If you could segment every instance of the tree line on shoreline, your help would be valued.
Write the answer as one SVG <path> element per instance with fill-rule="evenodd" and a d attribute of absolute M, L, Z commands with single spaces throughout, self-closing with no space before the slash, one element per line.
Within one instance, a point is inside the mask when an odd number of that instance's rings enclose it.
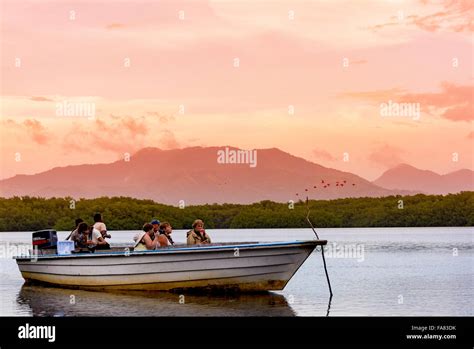
<path fill-rule="evenodd" d="M 0 198 L 0 231 L 32 231 L 50 228 L 60 231 L 72 230 L 75 219 L 79 217 L 91 223 L 94 213 L 101 212 L 109 230 L 139 230 L 145 222 L 149 222 L 153 218 L 168 222 L 176 229 L 189 229 L 193 221 L 198 218 L 204 220 L 207 229 L 248 228 L 305 228 L 310 227 L 306 221 L 307 207 L 304 201 L 281 203 L 263 201 L 252 204 L 211 204 L 187 206 L 183 208 L 157 203 L 151 200 L 143 200 L 126 197 L 105 197 L 93 199 L 82 199 L 75 201 L 71 198 L 43 198 L 27 197 Z M 457 194 L 437 195 L 392 196 L 377 198 L 350 198 L 331 200 L 309 200 L 310 218 L 314 225 L 321 228 L 348 227 L 419 227 L 442 226 L 474 226 L 474 192 L 462 192 Z"/>

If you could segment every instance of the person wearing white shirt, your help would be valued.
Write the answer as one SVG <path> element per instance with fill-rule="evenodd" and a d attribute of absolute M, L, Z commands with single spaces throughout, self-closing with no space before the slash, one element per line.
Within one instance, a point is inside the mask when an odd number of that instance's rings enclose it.
<path fill-rule="evenodd" d="M 107 234 L 107 228 L 105 224 L 102 219 L 102 217 L 100 213 L 95 213 L 93 219 L 94 217 L 94 222 L 95 222 L 93 226 L 96 229 L 101 233 L 103 238 L 111 238 L 111 234 Z"/>
<path fill-rule="evenodd" d="M 90 239 L 96 250 L 110 249 L 110 245 L 109 244 L 104 238 L 101 232 L 93 226 L 89 229 L 91 229 L 91 239 Z"/>

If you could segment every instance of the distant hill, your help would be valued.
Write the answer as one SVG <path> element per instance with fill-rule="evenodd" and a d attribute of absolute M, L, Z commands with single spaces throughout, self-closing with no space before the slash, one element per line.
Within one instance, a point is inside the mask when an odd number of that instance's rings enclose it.
<path fill-rule="evenodd" d="M 439 194 L 456 193 L 462 191 L 474 191 L 474 171 L 463 169 L 443 175 L 438 174 L 432 171 L 422 170 L 406 164 L 401 164 L 384 172 L 373 184 L 387 189 L 398 190 L 403 190 L 420 191 L 427 194 Z"/>
<path fill-rule="evenodd" d="M 348 197 L 373 197 L 384 196 L 407 192 L 385 189 L 354 174 L 324 167 L 274 148 L 257 150 L 257 166 L 252 167 L 247 164 L 218 164 L 218 152 L 226 147 L 191 147 L 182 149 L 162 150 L 155 148 L 144 148 L 133 155 L 129 161 L 118 161 L 107 164 L 95 164 L 59 167 L 34 175 L 19 175 L 0 181 L 0 195 L 6 197 L 27 195 L 45 197 L 56 197 L 95 198 L 103 196 L 126 196 L 144 199 L 152 199 L 158 202 L 176 205 L 183 199 L 185 204 L 220 203 L 249 203 L 265 200 L 281 202 L 303 199 L 308 195 L 313 199 L 328 199 Z M 238 150 L 229 146 L 228 150 Z"/>

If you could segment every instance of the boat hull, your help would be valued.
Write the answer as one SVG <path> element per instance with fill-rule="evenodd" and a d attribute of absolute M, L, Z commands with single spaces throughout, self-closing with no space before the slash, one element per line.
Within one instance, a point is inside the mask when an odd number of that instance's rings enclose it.
<path fill-rule="evenodd" d="M 16 257 L 17 263 L 24 279 L 28 282 L 39 282 L 62 287 L 101 290 L 155 290 L 172 291 L 209 289 L 214 290 L 233 289 L 243 291 L 255 291 L 282 290 L 317 245 L 325 245 L 325 241 L 316 240 L 297 242 L 258 244 L 242 244 L 161 249 L 156 251 L 124 252 L 97 252 L 93 254 L 79 254 L 64 256 L 52 255 L 38 256 L 37 260 L 30 257 Z"/>

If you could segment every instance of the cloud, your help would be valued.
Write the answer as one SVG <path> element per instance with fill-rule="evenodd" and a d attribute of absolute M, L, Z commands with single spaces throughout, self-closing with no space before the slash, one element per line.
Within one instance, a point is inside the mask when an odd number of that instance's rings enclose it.
<path fill-rule="evenodd" d="M 400 24 L 401 23 L 397 21 L 395 22 L 389 22 L 381 24 L 376 25 L 369 28 L 371 30 L 374 32 L 376 32 L 380 29 L 382 29 L 388 27 L 396 26 Z"/>
<path fill-rule="evenodd" d="M 353 98 L 372 101 L 378 104 L 385 103 L 390 100 L 401 103 L 405 102 L 414 103 L 420 103 L 421 109 L 426 111 L 430 108 L 436 109 L 442 118 L 453 121 L 470 121 L 474 119 L 474 101 L 472 97 L 474 94 L 474 85 L 459 85 L 447 82 L 442 82 L 440 92 L 412 93 L 407 93 L 402 90 L 396 88 L 388 90 L 382 90 L 355 92 L 346 92 L 338 95 L 339 97 L 348 98 Z"/>
<path fill-rule="evenodd" d="M 10 119 L 6 119 L 8 120 L 1 120 L 1 124 L 6 127 L 17 127 L 20 125 L 14 121 Z"/>
<path fill-rule="evenodd" d="M 474 112 L 472 103 L 466 103 L 466 104 L 450 108 L 443 114 L 444 117 L 453 121 L 466 121 L 473 120 L 473 114 Z"/>
<path fill-rule="evenodd" d="M 471 131 L 467 136 L 468 139 L 474 139 L 474 131 Z"/>
<path fill-rule="evenodd" d="M 29 99 L 33 101 L 44 102 L 53 102 L 53 100 L 45 97 L 39 96 L 34 96 Z"/>
<path fill-rule="evenodd" d="M 168 116 L 158 112 L 146 112 L 146 114 L 154 117 L 158 119 L 160 122 L 161 123 L 165 124 L 169 122 L 170 121 L 174 121 L 175 119 L 175 117 L 171 115 L 172 116 Z"/>
<path fill-rule="evenodd" d="M 100 136 L 92 139 L 90 144 L 91 144 L 93 148 L 108 151 L 119 153 L 126 152 L 132 153 L 136 150 L 135 146 L 129 142 L 125 141 L 121 141 L 117 139 L 100 138 Z"/>
<path fill-rule="evenodd" d="M 108 151 L 117 152 L 133 152 L 141 147 L 145 141 L 145 136 L 148 132 L 148 128 L 145 122 L 142 118 L 120 117 L 115 119 L 107 120 L 96 119 L 95 122 L 96 127 L 93 129 L 91 142 L 96 148 Z"/>
<path fill-rule="evenodd" d="M 94 135 L 94 128 L 82 128 L 80 124 L 76 122 L 72 125 L 72 129 L 65 135 L 62 141 L 61 148 L 64 154 L 68 154 L 68 152 L 87 153 L 91 153 L 93 149 L 90 145 Z"/>
<path fill-rule="evenodd" d="M 392 88 L 390 89 L 386 89 L 370 91 L 358 91 L 344 92 L 337 95 L 337 97 L 344 98 L 349 98 L 356 99 L 373 101 L 377 104 L 388 101 L 388 100 L 392 100 L 404 92 L 405 91 L 398 88 Z"/>
<path fill-rule="evenodd" d="M 26 128 L 27 131 L 30 135 L 33 141 L 37 143 L 37 144 L 44 145 L 48 143 L 49 141 L 49 137 L 43 125 L 38 121 L 34 119 L 28 119 L 23 122 L 23 124 Z"/>
<path fill-rule="evenodd" d="M 474 12 L 474 2 L 471 0 L 443 0 L 443 10 L 426 16 L 412 16 L 411 23 L 424 30 L 434 32 L 444 28 L 449 29 L 455 32 L 474 32 L 474 26 L 473 16 Z"/>
<path fill-rule="evenodd" d="M 416 93 L 406 94 L 402 96 L 402 99 L 418 102 L 425 106 L 430 106 L 439 109 L 443 118 L 453 121 L 469 121 L 474 120 L 474 102 L 473 98 L 474 92 L 474 85 L 470 85 L 462 86 L 446 82 L 442 82 L 441 87 L 441 92 L 433 93 Z"/>
<path fill-rule="evenodd" d="M 374 150 L 369 154 L 368 159 L 373 163 L 384 166 L 390 168 L 405 162 L 402 157 L 403 154 L 405 154 L 405 151 L 397 147 L 391 146 L 387 144 L 383 144 L 383 145 Z"/>
<path fill-rule="evenodd" d="M 159 147 L 166 150 L 169 149 L 173 149 L 180 148 L 180 144 L 177 140 L 173 132 L 169 130 L 163 130 L 159 133 L 161 133 L 161 135 L 159 143 Z"/>
<path fill-rule="evenodd" d="M 111 117 L 107 119 L 95 119 L 95 129 L 102 130 L 100 131 L 112 135 L 119 135 L 125 131 L 129 133 L 132 138 L 139 136 L 146 135 L 148 132 L 148 126 L 145 122 L 144 118 L 136 118 L 128 116 L 119 116 L 111 115 Z"/>
<path fill-rule="evenodd" d="M 63 149 L 68 151 L 82 153 L 90 153 L 91 149 L 101 151 L 105 151 L 117 153 L 122 153 L 126 152 L 131 153 L 145 146 L 149 140 L 147 136 L 150 126 L 143 117 L 120 116 L 111 114 L 109 117 L 98 118 L 93 120 L 91 126 L 89 121 L 84 121 L 87 125 L 76 123 L 64 137 L 62 143 Z"/>
<path fill-rule="evenodd" d="M 134 135 L 146 135 L 148 131 L 147 126 L 144 122 L 137 121 L 137 120 L 130 117 L 126 117 L 128 118 L 125 118 L 120 121 L 122 126 L 127 130 Z"/>
<path fill-rule="evenodd" d="M 330 161 L 334 161 L 337 159 L 328 152 L 324 150 L 315 148 L 315 149 L 312 150 L 312 153 L 315 158 L 322 160 Z"/>
<path fill-rule="evenodd" d="M 392 27 L 400 25 L 410 25 L 429 32 L 435 32 L 443 30 L 449 30 L 455 32 L 474 32 L 474 22 L 473 18 L 474 14 L 474 2 L 471 0 L 445 0 L 440 3 L 427 0 L 420 0 L 419 2 L 423 5 L 440 5 L 443 7 L 435 12 L 425 15 L 409 15 L 397 21 L 392 21 L 380 24 L 370 27 L 371 31 L 377 31 L 388 27 Z"/>
<path fill-rule="evenodd" d="M 10 119 L 1 121 L 2 131 L 11 132 L 14 128 L 18 139 L 23 139 L 24 135 L 23 133 L 26 133 L 28 138 L 34 142 L 40 145 L 44 145 L 48 144 L 50 139 L 47 131 L 45 127 L 38 120 L 32 119 L 25 119 L 22 124 Z"/>

